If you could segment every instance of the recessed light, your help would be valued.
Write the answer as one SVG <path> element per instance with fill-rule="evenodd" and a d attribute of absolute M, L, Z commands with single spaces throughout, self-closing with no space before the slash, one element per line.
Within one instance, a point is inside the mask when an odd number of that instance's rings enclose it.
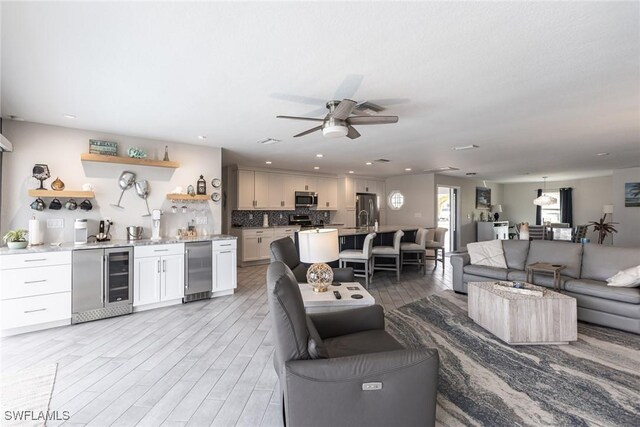
<path fill-rule="evenodd" d="M 321 168 L 318 166 L 314 166 L 315 171 L 316 170 L 319 170 Z"/>
<path fill-rule="evenodd" d="M 207 137 L 203 135 L 199 135 L 198 138 L 198 139 L 203 140 L 207 139 Z"/>
<path fill-rule="evenodd" d="M 364 164 L 368 165 L 372 165 L 372 162 L 367 162 Z"/>
<path fill-rule="evenodd" d="M 261 140 L 257 141 L 258 144 L 262 144 L 267 145 L 274 144 L 280 142 L 281 142 L 281 140 L 273 138 L 268 138 Z"/>
<path fill-rule="evenodd" d="M 265 163 L 269 165 L 272 164 L 272 161 L 265 161 Z"/>
<path fill-rule="evenodd" d="M 452 150 L 457 151 L 461 151 L 475 149 L 479 148 L 479 146 L 474 144 L 470 145 L 453 147 Z"/>
<path fill-rule="evenodd" d="M 597 156 L 607 156 L 611 153 L 605 152 L 600 152 L 602 153 L 597 153 Z"/>
<path fill-rule="evenodd" d="M 405 171 L 410 171 L 413 169 L 411 168 L 405 168 Z"/>
<path fill-rule="evenodd" d="M 63 114 L 63 117 L 70 119 L 76 119 L 76 116 L 71 114 Z"/>
<path fill-rule="evenodd" d="M 348 171 L 349 174 L 353 174 L 355 172 L 353 171 Z"/>
<path fill-rule="evenodd" d="M 22 117 L 14 115 L 10 115 L 9 118 L 10 119 L 16 121 L 24 121 L 26 120 Z"/>
<path fill-rule="evenodd" d="M 464 175 L 470 176 L 474 176 L 477 174 L 474 172 L 468 172 Z"/>
<path fill-rule="evenodd" d="M 324 157 L 323 154 L 316 154 L 316 157 L 319 158 L 323 158 Z"/>

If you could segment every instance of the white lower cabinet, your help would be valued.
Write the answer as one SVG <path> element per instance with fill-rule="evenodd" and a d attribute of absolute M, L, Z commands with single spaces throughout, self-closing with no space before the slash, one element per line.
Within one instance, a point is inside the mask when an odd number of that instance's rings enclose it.
<path fill-rule="evenodd" d="M 4 255 L 0 259 L 0 316 L 3 336 L 45 329 L 56 326 L 67 325 L 71 323 L 71 251 L 53 252 Z"/>
<path fill-rule="evenodd" d="M 213 277 L 213 283 L 212 296 L 222 293 L 232 293 L 237 286 L 237 270 L 236 266 L 237 260 L 237 245 L 236 240 L 221 240 L 213 242 L 213 257 L 212 261 Z"/>
<path fill-rule="evenodd" d="M 133 306 L 137 310 L 178 303 L 184 296 L 184 244 L 170 244 L 149 247 L 143 246 L 134 248 L 134 297 Z"/>

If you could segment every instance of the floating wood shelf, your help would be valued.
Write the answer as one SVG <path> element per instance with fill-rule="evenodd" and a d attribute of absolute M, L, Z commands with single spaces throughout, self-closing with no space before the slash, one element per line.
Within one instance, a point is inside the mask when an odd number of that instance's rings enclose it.
<path fill-rule="evenodd" d="M 84 199 L 95 198 L 95 194 L 93 191 L 89 191 L 61 190 L 63 191 L 45 190 L 32 189 L 28 190 L 29 197 L 60 198 L 82 198 Z"/>
<path fill-rule="evenodd" d="M 210 195 L 197 195 L 191 196 L 187 194 L 167 194 L 167 199 L 170 200 L 191 201 L 206 201 L 210 200 Z"/>
<path fill-rule="evenodd" d="M 81 161 L 86 161 L 108 163 L 137 165 L 154 167 L 175 168 L 180 168 L 179 162 L 145 159 L 140 159 L 127 157 L 103 155 L 98 154 L 82 153 L 81 156 Z"/>

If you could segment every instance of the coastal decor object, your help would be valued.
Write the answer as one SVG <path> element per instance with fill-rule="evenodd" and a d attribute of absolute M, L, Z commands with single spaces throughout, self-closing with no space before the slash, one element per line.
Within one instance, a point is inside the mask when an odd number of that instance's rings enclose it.
<path fill-rule="evenodd" d="M 476 209 L 490 209 L 491 203 L 491 189 L 487 187 L 476 187 Z"/>
<path fill-rule="evenodd" d="M 125 191 L 129 189 L 133 186 L 135 182 L 136 174 L 132 172 L 125 171 L 121 173 L 118 182 L 118 184 L 122 191 L 117 204 L 111 204 L 111 206 L 121 209 L 125 209 L 120 204 L 122 197 Z"/>
<path fill-rule="evenodd" d="M 147 153 L 145 149 L 140 148 L 136 147 L 130 147 L 127 152 L 129 157 L 137 159 L 143 159 L 147 157 Z"/>
<path fill-rule="evenodd" d="M 203 176 L 204 175 L 200 175 L 200 177 L 197 182 L 197 194 L 200 195 L 206 195 L 206 181 Z"/>
<path fill-rule="evenodd" d="M 211 182 L 212 187 L 215 188 L 220 188 L 221 184 L 221 180 L 218 178 L 213 178 Z"/>
<path fill-rule="evenodd" d="M 35 164 L 32 171 L 32 176 L 36 179 L 40 181 L 40 187 L 37 189 L 41 190 L 45 189 L 43 183 L 46 179 L 50 178 L 50 174 L 49 170 L 48 165 L 44 164 Z"/>
<path fill-rule="evenodd" d="M 150 186 L 148 180 L 140 180 L 135 183 L 136 194 L 137 192 L 138 196 L 144 200 L 147 210 L 147 214 L 141 216 L 146 217 L 151 216 L 151 214 L 148 203 L 148 196 L 150 193 Z"/>
<path fill-rule="evenodd" d="M 192 197 L 196 195 L 194 187 L 191 185 L 190 184 L 187 188 L 187 194 Z"/>
<path fill-rule="evenodd" d="M 91 139 L 88 141 L 90 142 L 89 153 L 94 154 L 112 156 L 117 156 L 117 146 L 118 146 L 117 142 L 106 141 Z"/>
<path fill-rule="evenodd" d="M 625 183 L 625 207 L 640 207 L 640 182 L 638 183 Z"/>
<path fill-rule="evenodd" d="M 166 145 L 165 144 L 165 149 L 163 161 L 167 162 L 170 161 L 168 150 L 168 146 Z"/>
<path fill-rule="evenodd" d="M 3 240 L 7 245 L 9 249 L 22 249 L 26 248 L 28 244 L 27 237 L 28 233 L 27 230 L 21 229 L 15 229 L 17 230 L 12 230 L 8 232 L 4 235 Z"/>
<path fill-rule="evenodd" d="M 56 191 L 60 191 L 64 190 L 65 186 L 64 182 L 57 177 L 51 184 L 51 186 L 52 190 Z"/>
<path fill-rule="evenodd" d="M 211 195 L 211 200 L 215 202 L 216 202 L 220 201 L 221 197 L 221 194 L 218 192 L 213 192 Z"/>
<path fill-rule="evenodd" d="M 599 221 L 589 221 L 588 227 L 593 227 L 593 231 L 598 233 L 598 244 L 602 244 L 607 236 L 608 235 L 613 233 L 617 233 L 617 229 L 613 226 L 619 223 L 613 221 L 607 222 L 606 219 L 606 212 Z"/>

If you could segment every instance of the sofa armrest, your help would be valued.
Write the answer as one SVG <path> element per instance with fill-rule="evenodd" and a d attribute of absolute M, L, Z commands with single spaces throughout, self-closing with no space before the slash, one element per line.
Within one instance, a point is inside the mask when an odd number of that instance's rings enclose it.
<path fill-rule="evenodd" d="M 386 425 L 419 426 L 433 426 L 435 422 L 436 401 L 439 366 L 438 352 L 434 349 L 411 350 L 406 349 L 330 359 L 288 361 L 285 365 L 284 385 L 285 403 L 285 413 L 287 425 L 323 426 Z"/>
<path fill-rule="evenodd" d="M 345 268 L 333 268 L 333 273 L 334 281 L 341 282 L 355 282 L 354 270 L 350 267 Z"/>
<path fill-rule="evenodd" d="M 369 330 L 380 329 L 384 329 L 385 325 L 384 310 L 380 305 L 369 306 L 334 312 L 307 314 L 312 321 L 322 339 L 345 335 Z"/>
<path fill-rule="evenodd" d="M 459 292 L 466 293 L 463 282 L 464 266 L 470 264 L 470 257 L 468 253 L 463 253 L 459 254 L 452 254 L 450 257 L 450 261 L 453 268 L 452 278 L 454 291 Z"/>

